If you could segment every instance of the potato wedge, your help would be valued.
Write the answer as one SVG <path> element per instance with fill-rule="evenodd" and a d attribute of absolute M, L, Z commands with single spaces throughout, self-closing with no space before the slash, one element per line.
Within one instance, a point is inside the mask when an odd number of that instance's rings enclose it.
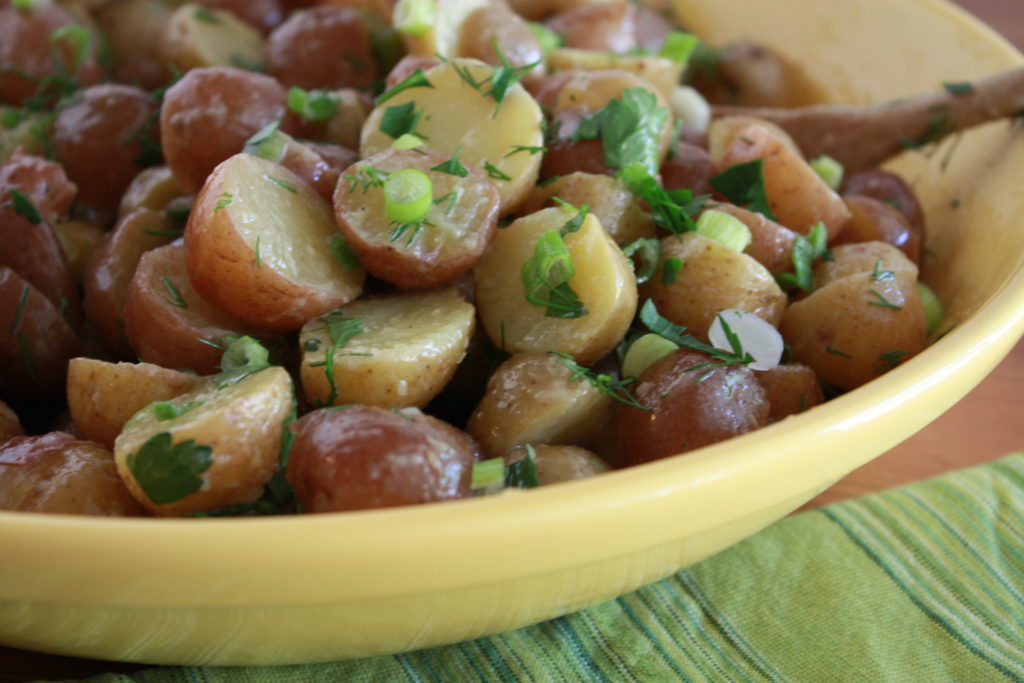
<path fill-rule="evenodd" d="M 118 211 L 118 217 L 122 218 L 136 209 L 145 208 L 156 210 L 163 210 L 171 200 L 187 195 L 168 166 L 154 166 L 141 171 L 134 177 L 122 196 Z"/>
<path fill-rule="evenodd" d="M 571 354 L 582 365 L 593 363 L 613 349 L 628 329 L 637 308 L 636 284 L 630 263 L 594 216 L 587 215 L 578 230 L 563 237 L 575 272 L 567 282 L 587 312 L 578 318 L 548 317 L 544 305 L 533 305 L 527 300 L 522 275 L 523 266 L 534 257 L 537 243 L 545 234 L 561 230 L 575 216 L 561 208 L 543 209 L 520 219 L 498 232 L 491 246 L 474 269 L 476 303 L 481 322 L 493 343 L 511 353 L 531 351 L 557 351 Z"/>
<path fill-rule="evenodd" d="M 266 63 L 263 37 L 257 30 L 230 12 L 203 6 L 197 3 L 188 3 L 177 8 L 168 20 L 161 47 L 164 61 L 172 63 L 182 72 L 195 68 L 219 66 L 232 66 L 261 71 Z"/>
<path fill-rule="evenodd" d="M 402 35 L 407 54 L 432 57 L 436 55 L 450 59 L 462 56 L 460 52 L 463 30 L 468 18 L 476 12 L 489 6 L 489 0 L 439 0 L 434 6 L 433 21 L 419 30 L 408 25 L 404 20 L 413 11 L 418 0 L 398 0 L 393 11 L 395 26 Z"/>
<path fill-rule="evenodd" d="M 247 334 L 253 331 L 241 321 L 203 299 L 192 286 L 186 270 L 185 249 L 179 242 L 146 252 L 140 260 L 126 295 L 124 313 L 125 331 L 132 347 L 141 360 L 174 369 L 187 369 L 202 374 L 214 374 L 223 352 L 222 341 L 229 335 Z"/>
<path fill-rule="evenodd" d="M 422 114 L 415 129 L 434 150 L 450 157 L 460 149 L 460 158 L 465 164 L 484 168 L 487 163 L 494 167 L 489 174 L 494 180 L 501 198 L 501 214 L 511 212 L 523 201 L 535 183 L 539 172 L 542 155 L 528 150 L 543 146 L 542 114 L 538 105 L 519 83 L 509 89 L 499 104 L 491 94 L 488 84 L 473 86 L 466 79 L 481 83 L 493 75 L 493 68 L 476 60 L 458 59 L 429 68 L 425 73 L 432 87 L 415 87 L 398 92 L 373 110 L 362 128 L 360 155 L 364 159 L 392 146 L 395 138 L 380 129 L 388 112 L 405 106 Z"/>
<path fill-rule="evenodd" d="M 706 342 L 708 330 L 718 313 L 727 309 L 740 309 L 754 314 L 777 327 L 789 301 L 768 270 L 748 255 L 737 252 L 706 236 L 693 232 L 662 238 L 662 262 L 677 258 L 681 264 L 673 282 L 666 283 L 663 277 L 655 277 L 643 286 L 641 294 L 652 299 L 661 315 L 672 322 L 687 327 L 691 334 Z"/>
<path fill-rule="evenodd" d="M 303 180 L 282 166 L 249 154 L 237 154 L 216 168 L 200 193 L 190 215 L 185 235 L 188 270 L 194 288 L 206 299 L 254 327 L 270 331 L 297 330 L 309 320 L 359 296 L 365 275 L 362 267 L 345 268 L 330 248 L 338 233 L 330 206 Z"/>
<path fill-rule="evenodd" d="M 548 56 L 548 67 L 551 72 L 574 70 L 597 70 L 618 69 L 632 73 L 645 79 L 657 88 L 666 101 L 671 97 L 681 78 L 683 65 L 664 57 L 641 55 L 618 54 L 590 49 L 564 47 L 553 50 Z"/>
<path fill-rule="evenodd" d="M 106 2 L 93 10 L 92 14 L 98 25 L 103 31 L 116 64 L 115 75 L 117 81 L 125 83 L 135 83 L 146 89 L 153 89 L 167 82 L 170 72 L 161 53 L 161 44 L 174 8 L 161 0 L 121 0 L 117 2 Z"/>
<path fill-rule="evenodd" d="M 126 422 L 137 412 L 154 401 L 168 400 L 191 390 L 204 381 L 200 376 L 145 363 L 113 363 L 79 356 L 68 363 L 67 393 L 69 410 L 74 423 L 84 438 L 110 448 Z"/>
<path fill-rule="evenodd" d="M 266 47 L 267 72 L 286 86 L 296 86 L 306 89 L 369 88 L 379 76 L 370 29 L 364 15 L 353 7 L 323 5 L 294 12 L 268 35 Z"/>
<path fill-rule="evenodd" d="M 851 218 L 832 244 L 859 243 L 873 241 L 883 241 L 899 248 L 916 264 L 920 264 L 923 252 L 922 232 L 914 227 L 899 209 L 880 200 L 867 196 L 846 194 L 843 198 L 851 214 Z"/>
<path fill-rule="evenodd" d="M 279 455 L 285 424 L 293 405 L 292 383 L 286 370 L 279 367 L 269 367 L 244 377 L 236 382 L 220 385 L 211 377 L 191 391 L 169 401 L 178 416 L 164 419 L 151 407 L 143 408 L 127 423 L 115 442 L 115 456 L 119 473 L 136 499 L 150 511 L 159 516 L 181 516 L 255 501 L 260 497 L 267 482 L 279 467 Z"/>
<path fill-rule="evenodd" d="M 354 302 L 325 317 L 311 320 L 300 333 L 300 347 L 303 351 L 301 381 L 306 399 L 314 405 L 366 404 L 389 408 L 426 405 L 450 380 L 466 351 L 475 323 L 473 306 L 462 299 L 453 287 L 424 293 L 408 293 Z M 347 343 L 337 343 L 348 337 Z"/>
<path fill-rule="evenodd" d="M 53 432 L 45 435 L 16 437 L 0 445 L 0 509 L 36 512 L 101 516 L 138 516 L 146 513 L 132 496 L 118 475 L 113 456 L 106 448 L 62 432 Z"/>
<path fill-rule="evenodd" d="M 467 167 L 465 177 L 436 169 L 450 162 L 448 157 L 424 148 L 413 150 L 386 150 L 350 166 L 334 192 L 334 210 L 338 225 L 366 269 L 376 276 L 405 289 L 432 289 L 446 284 L 473 267 L 492 240 L 497 222 L 500 199 L 498 191 L 479 168 Z M 433 203 L 423 221 L 404 223 L 390 220 L 387 215 L 384 182 L 370 180 L 368 173 L 392 173 L 405 169 L 415 169 L 424 172 L 430 181 Z"/>
<path fill-rule="evenodd" d="M 607 420 L 613 399 L 583 379 L 574 376 L 561 357 L 546 353 L 531 352 L 516 355 L 504 362 L 491 377 L 484 396 L 474 411 L 467 426 L 467 432 L 477 440 L 488 457 L 499 457 L 519 444 L 577 445 L 595 436 Z"/>
<path fill-rule="evenodd" d="M 839 245 L 831 249 L 831 259 L 822 259 L 814 266 L 814 290 L 819 289 L 832 282 L 853 274 L 868 273 L 875 277 L 887 278 L 890 272 L 906 272 L 913 278 L 917 278 L 919 270 L 916 264 L 905 255 L 902 251 L 890 244 L 877 241 Z"/>

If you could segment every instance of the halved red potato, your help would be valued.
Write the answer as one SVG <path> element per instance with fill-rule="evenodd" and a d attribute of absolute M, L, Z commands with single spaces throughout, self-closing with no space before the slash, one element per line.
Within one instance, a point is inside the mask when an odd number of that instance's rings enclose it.
<path fill-rule="evenodd" d="M 281 0 L 200 0 L 201 5 L 226 10 L 255 27 L 265 34 L 282 22 L 286 16 L 284 4 Z"/>
<path fill-rule="evenodd" d="M 91 14 L 104 34 L 112 57 L 116 64 L 114 71 L 115 80 L 124 83 L 133 83 L 145 89 L 154 89 L 164 84 L 172 77 L 161 53 L 161 42 L 173 10 L 168 3 L 157 0 L 122 0 L 118 2 L 107 2 L 93 8 Z"/>
<path fill-rule="evenodd" d="M 877 241 L 882 241 L 897 247 L 902 251 L 916 264 L 920 264 L 923 248 L 921 231 L 913 226 L 900 210 L 880 200 L 865 195 L 844 195 L 843 199 L 851 213 L 851 219 L 831 244 L 842 244 Z"/>
<path fill-rule="evenodd" d="M 155 401 L 167 400 L 188 392 L 204 380 L 200 376 L 147 363 L 113 363 L 90 358 L 81 357 L 72 359 L 68 365 L 67 393 L 70 415 L 83 437 L 110 448 L 126 422 L 138 411 Z"/>
<path fill-rule="evenodd" d="M 773 275 L 793 270 L 792 247 L 797 234 L 793 231 L 761 214 L 730 204 L 716 204 L 713 208 L 736 218 L 745 224 L 751 233 L 751 242 L 744 251 L 766 268 Z"/>
<path fill-rule="evenodd" d="M 544 54 L 536 37 L 527 22 L 509 8 L 505 3 L 492 2 L 469 13 L 461 26 L 456 56 L 477 59 L 494 66 L 505 64 L 515 67 L 534 65 L 527 77 L 535 77 L 544 73 Z"/>
<path fill-rule="evenodd" d="M 264 37 L 252 26 L 231 12 L 207 7 L 194 3 L 187 3 L 177 8 L 169 18 L 161 46 L 163 59 L 183 71 L 201 67 L 230 66 L 256 70 L 263 70 L 265 63 Z"/>
<path fill-rule="evenodd" d="M 458 150 L 463 164 L 487 169 L 489 163 L 493 168 L 489 173 L 500 193 L 502 214 L 513 211 L 525 198 L 536 182 L 542 155 L 529 152 L 544 145 L 542 128 L 543 114 L 535 101 L 518 82 L 505 93 L 500 104 L 490 93 L 488 79 L 494 75 L 493 67 L 471 59 L 458 59 L 432 67 L 424 73 L 431 86 L 408 88 L 393 95 L 372 111 L 362 130 L 360 156 L 366 158 L 391 147 L 396 137 L 385 131 L 398 132 L 387 125 L 381 130 L 386 117 L 406 108 L 411 112 L 421 112 L 414 131 L 426 140 L 432 149 L 450 157 Z M 478 84 L 475 88 L 467 79 Z"/>
<path fill-rule="evenodd" d="M 78 192 L 78 187 L 69 179 L 62 165 L 43 157 L 27 154 L 18 149 L 0 168 L 0 193 L 12 187 L 25 194 L 48 222 L 67 216 Z"/>
<path fill-rule="evenodd" d="M 304 511 L 314 513 L 392 507 L 464 498 L 472 495 L 471 484 L 472 469 L 477 457 L 477 447 L 469 436 L 444 422 L 415 411 L 396 412 L 369 406 L 349 406 L 341 408 L 317 410 L 296 421 L 291 428 L 295 437 L 288 463 L 287 476 L 295 490 Z"/>
<path fill-rule="evenodd" d="M 271 32 L 266 41 L 267 72 L 287 86 L 298 86 L 307 90 L 318 89 L 333 89 L 349 87 L 369 88 L 378 75 L 369 27 L 360 12 L 351 7 L 321 6 L 296 12 Z"/>
<path fill-rule="evenodd" d="M 500 200 L 498 191 L 482 170 L 475 167 L 465 167 L 465 177 L 436 169 L 449 162 L 449 157 L 425 148 L 412 150 L 388 149 L 350 166 L 337 186 L 334 197 L 334 209 L 338 225 L 366 269 L 376 276 L 406 289 L 431 289 L 446 284 L 473 267 L 491 241 L 497 221 Z M 433 204 L 422 221 L 403 223 L 388 219 L 383 183 L 369 180 L 375 172 L 392 173 L 405 169 L 415 169 L 426 174 L 431 182 Z"/>
<path fill-rule="evenodd" d="M 0 509 L 36 512 L 104 516 L 136 516 L 144 514 L 144 510 L 134 499 L 119 477 L 113 456 L 110 451 L 98 444 L 78 439 L 64 432 L 53 432 L 44 435 L 16 437 L 0 445 Z"/>
<path fill-rule="evenodd" d="M 170 201 L 186 195 L 180 184 L 168 166 L 162 165 L 148 168 L 141 171 L 132 179 L 121 198 L 118 213 L 119 218 L 139 208 L 146 208 L 156 210 L 164 209 Z"/>
<path fill-rule="evenodd" d="M 190 70 L 165 93 L 160 119 L 161 143 L 166 160 L 186 193 L 198 191 L 216 165 L 242 150 L 246 141 L 268 124 L 285 118 L 287 94 L 283 86 L 272 77 L 231 67 L 210 67 Z M 286 118 L 284 129 L 290 133 Z"/>
<path fill-rule="evenodd" d="M 0 265 L 0 369 L 0 396 L 11 399 L 41 397 L 57 394 L 63 389 L 68 360 L 80 352 L 81 342 L 56 305 L 10 268 Z"/>
<path fill-rule="evenodd" d="M 306 182 L 283 166 L 249 154 L 237 154 L 217 167 L 200 193 L 190 215 L 185 236 L 189 275 L 195 290 L 212 303 L 258 329 L 273 331 L 297 330 L 310 319 L 327 312 L 359 296 L 366 272 L 360 267 L 347 267 L 334 254 L 331 242 L 339 237 L 331 208 Z"/>
<path fill-rule="evenodd" d="M 179 242 L 148 251 L 140 259 L 127 293 L 124 311 L 125 331 L 132 347 L 141 360 L 174 369 L 188 369 L 203 375 L 216 372 L 224 347 L 224 338 L 230 335 L 250 334 L 251 330 L 246 324 L 203 299 L 192 286 L 187 273 L 185 247 Z"/>
<path fill-rule="evenodd" d="M 769 422 L 773 423 L 792 415 L 796 415 L 824 402 L 824 392 L 816 374 L 810 367 L 797 363 L 787 363 L 768 370 L 755 372 L 755 376 L 764 390 L 770 406 Z"/>
<path fill-rule="evenodd" d="M 101 341 L 118 357 L 132 356 L 132 348 L 125 333 L 124 312 L 129 287 L 141 256 L 148 251 L 167 244 L 180 235 L 180 228 L 161 212 L 146 208 L 140 208 L 124 216 L 94 254 L 87 266 L 83 277 L 84 307 L 88 318 Z"/>

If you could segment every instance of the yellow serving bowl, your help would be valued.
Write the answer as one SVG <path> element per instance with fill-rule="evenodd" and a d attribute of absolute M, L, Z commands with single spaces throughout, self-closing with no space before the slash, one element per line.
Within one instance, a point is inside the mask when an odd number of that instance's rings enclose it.
<path fill-rule="evenodd" d="M 923 427 L 967 393 L 1007 353 L 1024 328 L 1024 128 L 1002 121 L 967 134 L 942 171 L 943 149 L 930 159 L 912 152 L 892 164 L 920 191 L 929 224 L 931 250 L 924 276 L 944 301 L 955 330 L 919 356 L 872 383 L 799 417 L 701 451 L 579 482 L 473 500 L 396 510 L 271 519 L 109 520 L 11 513 L 0 513 L 0 644 L 58 653 L 154 663 L 260 664 L 309 662 L 401 651 L 477 637 L 558 616 L 634 589 L 720 551 L 787 514 L 844 475 Z M 713 43 L 752 36 L 800 62 L 832 101 L 865 103 L 936 89 L 943 82 L 982 77 L 1024 62 L 1019 54 L 984 26 L 940 0 L 677 0 L 683 20 Z"/>

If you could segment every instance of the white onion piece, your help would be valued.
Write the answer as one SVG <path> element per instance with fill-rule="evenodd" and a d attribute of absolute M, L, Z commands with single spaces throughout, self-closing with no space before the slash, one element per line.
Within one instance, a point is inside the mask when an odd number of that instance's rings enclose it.
<path fill-rule="evenodd" d="M 776 328 L 756 315 L 739 309 L 726 309 L 717 315 L 708 332 L 709 340 L 714 347 L 730 353 L 735 352 L 727 337 L 722 324 L 722 320 L 738 338 L 743 351 L 749 354 L 756 360 L 748 365 L 751 369 L 763 371 L 773 369 L 779 365 L 784 349 L 783 338 Z"/>

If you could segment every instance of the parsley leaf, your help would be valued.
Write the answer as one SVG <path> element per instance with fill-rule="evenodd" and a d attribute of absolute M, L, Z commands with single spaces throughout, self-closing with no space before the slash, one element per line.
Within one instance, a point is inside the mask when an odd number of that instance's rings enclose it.
<path fill-rule="evenodd" d="M 512 177 L 502 171 L 497 167 L 488 161 L 485 161 L 484 168 L 489 178 L 496 180 L 511 181 Z"/>
<path fill-rule="evenodd" d="M 339 233 L 330 238 L 328 242 L 330 248 L 335 257 L 346 271 L 360 266 L 360 261 L 358 255 L 348 242 L 347 238 L 343 234 Z"/>
<path fill-rule="evenodd" d="M 949 93 L 955 96 L 965 96 L 973 93 L 975 89 L 972 83 L 964 81 L 965 82 L 944 82 L 943 85 L 944 89 Z"/>
<path fill-rule="evenodd" d="M 297 114 L 307 121 L 318 122 L 328 120 L 339 112 L 340 102 L 337 95 L 327 89 L 316 89 L 307 91 L 297 86 L 292 86 L 289 90 L 287 97 L 287 103 L 288 109 Z"/>
<path fill-rule="evenodd" d="M 540 237 L 536 243 L 533 256 L 523 264 L 520 274 L 527 302 L 535 306 L 546 307 L 546 316 L 560 318 L 578 318 L 587 314 L 587 310 L 569 283 L 575 272 L 571 256 L 558 230 L 551 230 Z"/>
<path fill-rule="evenodd" d="M 676 282 L 679 273 L 683 265 L 682 259 L 676 258 L 670 258 L 665 260 L 662 270 L 661 284 L 672 284 Z"/>
<path fill-rule="evenodd" d="M 469 171 L 465 165 L 458 158 L 461 151 L 461 147 L 457 147 L 451 158 L 447 161 L 440 164 L 430 169 L 432 171 L 437 171 L 464 178 L 469 175 Z"/>
<path fill-rule="evenodd" d="M 532 445 L 525 445 L 526 455 L 522 460 L 505 466 L 504 479 L 504 483 L 506 487 L 520 488 L 531 488 L 539 486 L 539 480 L 536 465 L 536 452 Z"/>
<path fill-rule="evenodd" d="M 763 215 L 772 220 L 777 219 L 771 210 L 767 199 L 764 185 L 763 160 L 759 159 L 749 162 L 735 165 L 713 177 L 709 180 L 709 184 L 729 199 L 732 203 Z"/>
<path fill-rule="evenodd" d="M 650 331 L 682 347 L 711 356 L 716 362 L 699 364 L 687 369 L 692 370 L 729 365 L 747 365 L 755 360 L 750 354 L 743 351 L 738 338 L 720 316 L 720 321 L 733 349 L 731 353 L 704 343 L 689 334 L 685 334 L 686 328 L 675 324 L 662 317 L 658 312 L 653 300 L 648 299 L 641 309 L 640 320 Z"/>
<path fill-rule="evenodd" d="M 639 87 L 625 90 L 621 96 L 610 101 L 604 108 L 583 118 L 569 140 L 573 141 L 600 137 L 606 165 L 612 168 L 625 168 L 631 164 L 638 163 L 650 174 L 657 174 L 660 158 L 660 134 L 668 115 L 667 108 L 657 106 L 657 97 L 647 90 Z"/>
<path fill-rule="evenodd" d="M 436 88 L 429 80 L 422 69 L 417 68 L 414 72 L 390 89 L 378 96 L 375 101 L 375 105 L 379 105 L 401 92 L 410 88 L 421 87 Z"/>
<path fill-rule="evenodd" d="M 361 318 L 344 318 L 341 313 L 333 313 L 318 319 L 326 326 L 320 330 L 326 329 L 330 343 L 325 349 L 324 364 L 325 375 L 331 389 L 329 396 L 325 402 L 315 401 L 319 407 L 332 405 L 338 396 L 338 392 L 334 370 L 335 353 L 357 335 L 365 331 Z"/>
<path fill-rule="evenodd" d="M 15 213 L 23 217 L 34 225 L 38 225 L 42 220 L 42 216 L 27 195 L 14 188 L 10 188 L 11 201 L 3 205 L 10 206 L 14 209 Z"/>
<path fill-rule="evenodd" d="M 581 379 L 585 380 L 602 393 L 625 404 L 647 411 L 653 410 L 642 404 L 630 393 L 626 387 L 635 382 L 635 378 L 631 377 L 620 380 L 614 380 L 610 375 L 598 374 L 591 370 L 576 363 L 574 358 L 568 354 L 549 350 L 549 354 L 561 358 L 563 365 L 573 374 L 569 382 L 575 382 Z"/>
<path fill-rule="evenodd" d="M 137 452 L 127 456 L 127 464 L 143 492 L 156 504 L 168 504 L 182 499 L 199 490 L 204 482 L 200 475 L 212 466 L 212 448 L 191 439 L 172 445 L 171 433 L 161 432 L 148 439 Z"/>
<path fill-rule="evenodd" d="M 410 101 L 404 104 L 387 107 L 381 119 L 379 130 L 395 139 L 407 134 L 414 134 L 421 138 L 426 139 L 423 135 L 416 133 L 416 129 L 423 115 L 423 110 L 417 110 L 415 102 Z"/>
<path fill-rule="evenodd" d="M 632 194 L 646 202 L 657 225 L 676 235 L 697 229 L 693 216 L 700 212 L 708 198 L 707 194 L 694 197 L 691 191 L 683 189 L 673 190 L 665 190 L 651 174 L 640 163 L 633 163 L 620 171 L 617 175 L 626 185 Z"/>

